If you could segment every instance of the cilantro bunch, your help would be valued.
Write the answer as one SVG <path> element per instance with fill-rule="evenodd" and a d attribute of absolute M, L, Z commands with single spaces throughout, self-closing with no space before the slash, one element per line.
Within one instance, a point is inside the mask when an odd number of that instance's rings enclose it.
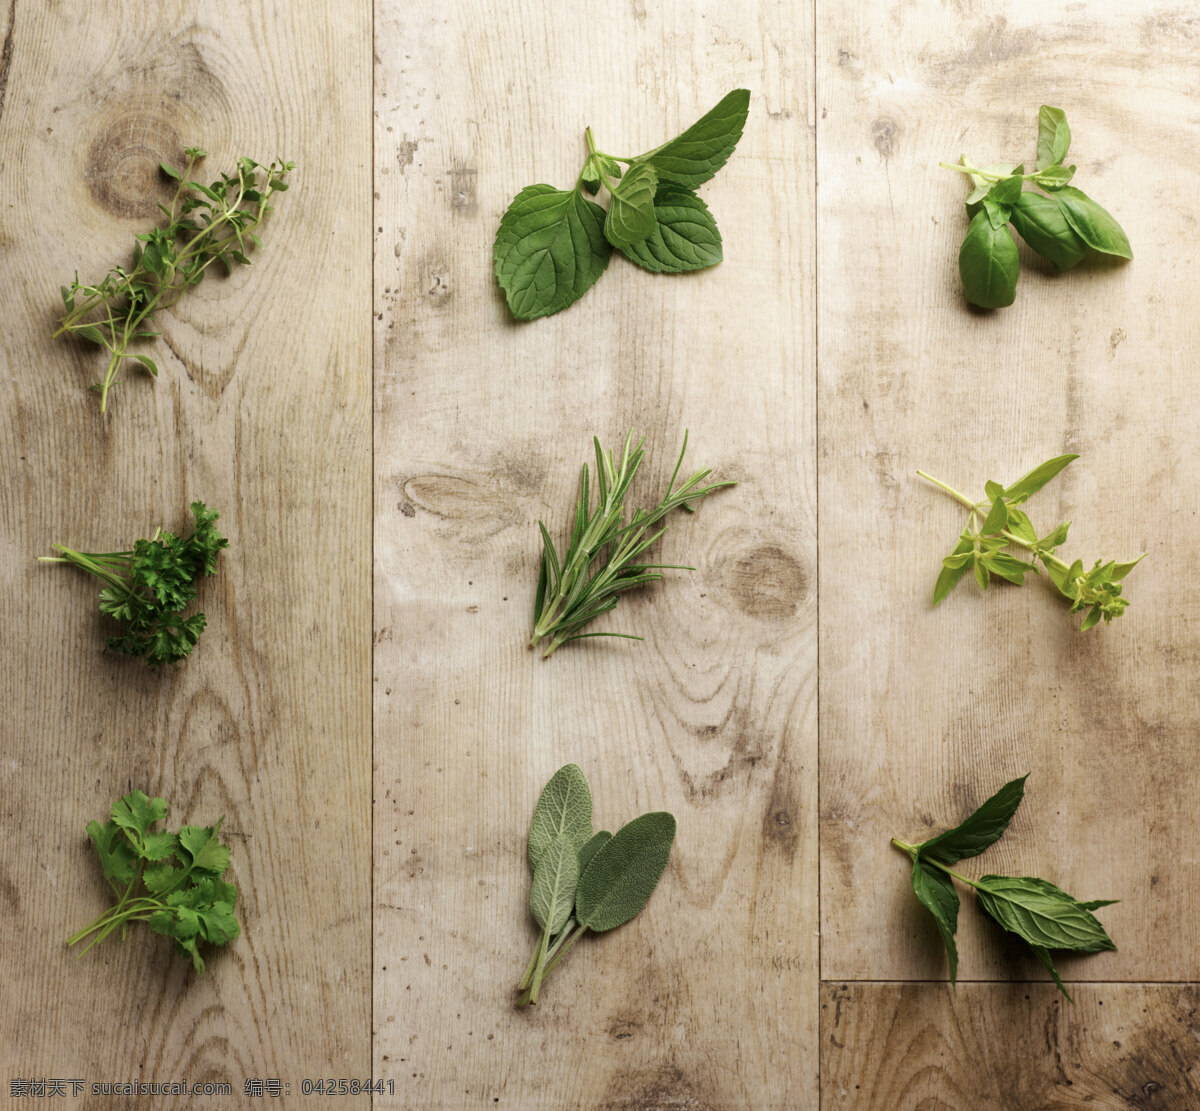
<path fill-rule="evenodd" d="M 230 865 L 230 849 L 218 840 L 222 819 L 213 827 L 182 826 L 177 834 L 164 831 L 151 832 L 149 827 L 165 818 L 168 808 L 166 800 L 135 790 L 114 803 L 107 823 L 89 822 L 86 829 L 97 853 L 104 876 L 118 898 L 116 904 L 66 941 L 69 947 L 91 937 L 79 957 L 119 928 L 124 939 L 129 922 L 145 921 L 154 932 L 174 938 L 179 953 L 190 958 L 197 972 L 203 974 L 206 964 L 199 951 L 201 941 L 217 946 L 239 937 L 240 929 L 234 910 L 239 889 L 221 878 Z"/>
<path fill-rule="evenodd" d="M 1129 603 L 1122 595 L 1122 581 L 1144 556 L 1130 561 L 1097 561 L 1089 571 L 1078 558 L 1069 565 L 1053 553 L 1065 542 L 1071 522 L 1064 522 L 1040 538 L 1027 514 L 1018 507 L 1074 460 L 1077 454 L 1067 454 L 1048 460 L 1006 488 L 991 480 L 985 484 L 986 499 L 976 503 L 941 481 L 919 470 L 917 474 L 952 496 L 969 509 L 968 523 L 953 551 L 945 559 L 934 589 L 933 604 L 941 602 L 970 568 L 980 588 L 986 591 L 993 576 L 1022 586 L 1027 572 L 1039 573 L 1036 561 L 1040 560 L 1059 593 L 1071 602 L 1069 613 L 1087 611 L 1080 629 L 1089 630 L 1103 619 L 1106 623 L 1121 615 Z M 1032 554 L 1033 562 L 1023 561 L 1004 551 L 1013 545 Z"/>
<path fill-rule="evenodd" d="M 198 501 L 191 504 L 196 526 L 187 539 L 159 529 L 152 538 L 137 540 L 131 550 L 105 553 L 82 553 L 60 544 L 53 545 L 62 555 L 58 557 L 39 557 L 44 562 L 75 564 L 108 584 L 99 595 L 100 611 L 125 625 L 120 634 L 107 638 L 107 647 L 123 655 L 144 656 L 151 667 L 180 661 L 190 654 L 206 624 L 203 612 L 184 617 L 184 612 L 196 598 L 199 577 L 214 574 L 218 552 L 229 543 L 214 527 L 219 514 Z"/>
<path fill-rule="evenodd" d="M 559 190 L 548 184 L 534 184 L 520 191 L 504 213 L 494 242 L 494 270 L 514 317 L 524 321 L 557 313 L 581 298 L 605 270 L 614 247 L 638 266 L 655 273 L 679 273 L 703 269 L 722 261 L 722 242 L 715 220 L 695 191 L 725 164 L 742 135 L 749 108 L 749 90 L 737 88 L 680 135 L 660 147 L 634 157 L 613 156 L 597 149 L 590 127 L 585 130 L 588 155 L 572 190 Z M 607 211 L 581 193 L 597 194 L 602 186 L 610 197 Z"/>
<path fill-rule="evenodd" d="M 942 163 L 943 167 L 969 174 L 975 187 L 965 201 L 970 224 L 958 257 L 965 298 L 972 304 L 985 308 L 999 308 L 1014 303 L 1019 270 L 1018 250 L 1009 226 L 1010 222 L 1031 249 L 1051 262 L 1060 271 L 1071 270 L 1092 250 L 1130 260 L 1133 254 L 1127 237 L 1110 213 L 1071 183 L 1077 167 L 1063 165 L 1072 137 L 1063 110 L 1043 104 L 1040 109 L 1036 172 L 1026 175 L 1023 165 L 1001 162 L 978 168 L 963 155 L 959 165 Z M 1026 182 L 1044 191 L 1038 192 L 1023 189 Z"/>
<path fill-rule="evenodd" d="M 159 334 L 151 329 L 156 311 L 174 305 L 186 289 L 198 284 L 215 261 L 231 274 L 234 263 L 249 265 L 248 251 L 262 244 L 255 230 L 272 210 L 270 197 L 289 188 L 285 179 L 295 163 L 276 160 L 265 166 L 247 157 L 238 158 L 235 170 L 206 185 L 191 178 L 198 163 L 208 153 L 198 146 L 185 149 L 187 164 L 182 172 L 162 163 L 161 170 L 178 184 L 170 207 L 159 205 L 168 223 L 136 237 L 132 268 L 114 267 L 98 284 L 81 283 L 77 272 L 72 285 L 60 287 L 65 311 L 55 335 L 71 332 L 104 348 L 109 357 L 103 380 L 92 387 L 100 393 L 100 411 L 105 412 L 108 394 L 116 382 L 117 370 L 126 359 L 133 359 L 157 377 L 157 364 L 147 355 L 127 353 L 131 341 L 154 338 Z"/>
<path fill-rule="evenodd" d="M 975 890 L 977 904 L 990 919 L 1028 944 L 1034 957 L 1045 967 L 1067 999 L 1071 999 L 1052 961 L 1051 950 L 1064 950 L 1089 953 L 1117 948 L 1092 912 L 1116 901 L 1108 900 L 1079 901 L 1051 883 L 1038 878 L 985 875 L 974 881 L 950 868 L 960 860 L 979 855 L 1002 836 L 1023 799 L 1026 776 L 1007 783 L 961 824 L 916 846 L 893 837 L 892 844 L 908 854 L 913 861 L 912 884 L 917 899 L 933 914 L 948 955 L 951 984 L 956 983 L 958 959 L 955 937 L 960 902 L 952 880 L 957 880 Z"/>

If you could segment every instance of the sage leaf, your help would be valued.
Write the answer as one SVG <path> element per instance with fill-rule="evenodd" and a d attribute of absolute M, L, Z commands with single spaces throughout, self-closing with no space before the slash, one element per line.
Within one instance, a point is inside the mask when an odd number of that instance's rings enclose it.
<path fill-rule="evenodd" d="M 612 250 L 604 235 L 605 212 L 599 205 L 581 196 L 578 190 L 564 191 L 540 183 L 521 190 L 504 213 L 494 244 L 494 269 L 515 318 L 529 320 L 555 313 L 581 298 L 605 270 Z"/>
<path fill-rule="evenodd" d="M 1039 110 L 1039 127 L 1037 151 L 1037 169 L 1041 171 L 1061 164 L 1069 149 L 1071 137 L 1065 114 L 1061 109 L 1043 104 Z"/>
<path fill-rule="evenodd" d="M 568 764 L 558 770 L 543 789 L 534 810 L 529 837 L 529 856 L 531 867 L 535 872 L 541 860 L 555 840 L 565 835 L 573 846 L 574 851 L 577 855 L 592 836 L 592 797 L 584 772 L 575 764 Z"/>
<path fill-rule="evenodd" d="M 1074 186 L 1065 186 L 1055 191 L 1054 196 L 1061 206 L 1066 220 L 1082 240 L 1092 249 L 1108 254 L 1128 259 L 1134 258 L 1128 239 L 1118 223 L 1104 208 Z"/>
<path fill-rule="evenodd" d="M 955 936 L 960 903 L 951 877 L 917 856 L 913 861 L 912 886 L 918 899 L 933 915 L 947 952 L 951 984 L 956 984 L 958 957 Z"/>
<path fill-rule="evenodd" d="M 1024 796 L 1025 775 L 1005 784 L 959 825 L 923 843 L 918 848 L 921 857 L 949 864 L 980 854 L 1003 835 Z"/>
<path fill-rule="evenodd" d="M 976 894 L 981 907 L 1006 930 L 1016 934 L 1034 946 L 1083 952 L 1114 950 L 1116 946 L 1093 914 L 1068 894 L 1049 882 L 1033 877 L 1013 877 L 986 875 L 976 881 Z"/>
<path fill-rule="evenodd" d="M 1018 233 L 1031 249 L 1048 260 L 1061 272 L 1068 271 L 1078 264 L 1087 253 L 1088 247 L 1068 223 L 1062 207 L 1055 198 L 1030 191 L 1022 193 L 1011 212 L 1011 222 Z"/>
<path fill-rule="evenodd" d="M 748 113 L 750 93 L 748 89 L 735 89 L 728 94 L 712 109 L 677 137 L 655 150 L 640 156 L 638 162 L 652 164 L 659 179 L 694 188 L 712 178 L 728 159 L 742 136 Z"/>
<path fill-rule="evenodd" d="M 722 260 L 722 240 L 715 221 L 704 202 L 690 189 L 670 183 L 660 184 L 655 195 L 653 211 L 656 223 L 652 232 L 640 241 L 621 248 L 626 257 L 648 271 L 660 273 L 679 273 L 700 270 L 716 264 Z"/>
<path fill-rule="evenodd" d="M 536 921 L 551 938 L 560 932 L 570 916 L 574 903 L 579 876 L 578 849 L 569 836 L 562 834 L 553 839 L 535 867 L 530 895 L 530 910 Z"/>
<path fill-rule="evenodd" d="M 1015 299 L 1019 262 L 1016 245 L 1007 226 L 994 227 L 987 212 L 981 211 L 973 217 L 959 254 L 959 268 L 966 298 L 970 303 L 983 308 L 997 308 L 1011 305 Z"/>
<path fill-rule="evenodd" d="M 618 248 L 624 248 L 643 240 L 655 230 L 656 220 L 654 205 L 658 176 L 653 166 L 638 162 L 632 166 L 612 192 L 610 205 L 604 225 L 604 233 L 610 244 Z"/>
<path fill-rule="evenodd" d="M 613 836 L 611 832 L 601 830 L 594 834 L 579 851 L 578 855 L 580 876 L 584 874 L 592 858 L 602 845 L 608 841 Z"/>
<path fill-rule="evenodd" d="M 633 820 L 624 826 L 596 852 L 579 884 L 576 897 L 575 917 L 582 926 L 595 932 L 603 932 L 618 927 L 636 916 L 644 907 L 666 867 L 676 828 L 675 818 L 667 812 L 651 812 Z"/>

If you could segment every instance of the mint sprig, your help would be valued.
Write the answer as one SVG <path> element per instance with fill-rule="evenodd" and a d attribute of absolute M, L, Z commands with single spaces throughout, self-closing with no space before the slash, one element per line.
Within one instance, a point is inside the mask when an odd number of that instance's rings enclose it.
<path fill-rule="evenodd" d="M 892 844 L 909 855 L 913 864 L 911 878 L 914 894 L 935 920 L 947 952 L 951 984 L 957 983 L 958 956 L 955 938 L 960 903 L 953 879 L 973 888 L 979 908 L 1005 930 L 1028 943 L 1033 956 L 1046 968 L 1063 994 L 1071 1000 L 1050 956 L 1053 949 L 1088 953 L 1117 948 L 1092 912 L 1114 900 L 1078 901 L 1054 884 L 1036 877 L 988 875 L 973 880 L 951 869 L 959 861 L 982 853 L 1002 836 L 1023 799 L 1026 775 L 1005 784 L 961 824 L 922 843 L 914 845 L 893 837 Z"/>
<path fill-rule="evenodd" d="M 1045 104 L 1040 108 L 1036 169 L 1027 175 L 1024 165 L 1000 162 L 980 167 L 963 155 L 959 164 L 941 163 L 943 167 L 970 175 L 974 188 L 965 201 L 970 224 L 959 254 L 960 275 L 966 301 L 983 308 L 1006 307 L 1014 302 L 1019 272 L 1019 258 L 1010 223 L 1033 251 L 1049 260 L 1059 272 L 1072 269 L 1091 250 L 1131 260 L 1132 251 L 1125 233 L 1110 213 L 1071 183 L 1077 167 L 1063 165 L 1072 137 L 1063 110 Z M 1023 189 L 1026 182 L 1043 192 Z"/>
<path fill-rule="evenodd" d="M 994 576 L 1021 586 L 1027 573 L 1039 574 L 1038 560 L 1061 595 L 1070 601 L 1069 613 L 1087 611 L 1080 628 L 1084 631 L 1121 615 L 1130 602 L 1122 594 L 1122 581 L 1145 555 L 1130 561 L 1098 561 L 1087 571 L 1078 559 L 1068 565 L 1054 551 L 1065 542 L 1070 524 L 1066 521 L 1041 537 L 1026 513 L 1018 507 L 1078 457 L 1075 453 L 1051 458 L 1006 488 L 991 480 L 985 484 L 985 499 L 976 503 L 942 481 L 918 470 L 917 474 L 953 497 L 969 510 L 968 522 L 952 552 L 946 556 L 934 589 L 933 602 L 939 604 L 970 569 L 980 589 L 987 590 Z M 1031 554 L 1032 562 L 1016 558 L 1007 550 L 1014 547 Z"/>
<path fill-rule="evenodd" d="M 703 269 L 722 261 L 722 241 L 714 218 L 694 191 L 725 164 L 741 136 L 749 109 L 749 90 L 736 89 L 678 137 L 655 149 L 634 157 L 617 156 L 598 150 L 590 127 L 585 130 L 588 154 L 573 188 L 564 191 L 543 183 L 521 189 L 504 213 L 494 242 L 494 270 L 515 318 L 528 321 L 558 312 L 581 298 L 605 270 L 614 246 L 638 266 L 655 273 L 680 273 Z M 582 194 L 596 195 L 602 189 L 609 195 L 608 211 Z"/>

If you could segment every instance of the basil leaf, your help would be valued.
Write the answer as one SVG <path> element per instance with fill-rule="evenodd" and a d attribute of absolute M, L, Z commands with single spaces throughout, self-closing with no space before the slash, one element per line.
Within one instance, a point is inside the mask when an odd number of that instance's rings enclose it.
<path fill-rule="evenodd" d="M 1023 182 L 1020 177 L 1014 176 L 1005 178 L 995 183 L 988 191 L 987 197 L 997 204 L 1002 205 L 1011 205 L 1019 198 L 1022 192 Z M 1018 174 L 1023 173 L 1023 167 L 1018 166 L 1014 173 Z"/>
<path fill-rule="evenodd" d="M 1037 167 L 1039 171 L 1061 164 L 1069 149 L 1071 136 L 1064 112 L 1060 109 L 1043 104 L 1039 111 L 1039 126 Z"/>
<path fill-rule="evenodd" d="M 588 841 L 592 833 L 592 797 L 584 773 L 576 764 L 568 764 L 557 771 L 543 789 L 536 805 L 531 823 L 529 839 L 529 853 L 530 863 L 535 872 L 542 858 L 549 850 L 552 843 L 560 836 L 567 836 L 577 854 Z"/>
<path fill-rule="evenodd" d="M 748 113 L 750 93 L 748 89 L 736 89 L 729 93 L 712 109 L 677 137 L 660 147 L 641 156 L 637 162 L 653 165 L 659 179 L 694 188 L 711 178 L 725 164 L 742 135 Z"/>
<path fill-rule="evenodd" d="M 613 836 L 610 832 L 602 830 L 593 835 L 578 852 L 579 867 L 580 875 L 584 874 L 592 858 L 602 845 L 606 843 Z"/>
<path fill-rule="evenodd" d="M 1012 207 L 1011 220 L 1014 227 L 1031 249 L 1054 264 L 1059 271 L 1067 271 L 1079 263 L 1087 253 L 1088 248 L 1068 223 L 1062 208 L 1056 199 L 1026 190 Z"/>
<path fill-rule="evenodd" d="M 582 197 L 578 191 L 561 191 L 543 183 L 521 189 L 504 214 L 494 243 L 494 270 L 515 318 L 528 320 L 558 312 L 580 298 L 594 283 L 606 267 L 612 250 L 603 235 L 605 212 L 600 206 Z"/>
<path fill-rule="evenodd" d="M 1019 263 L 1016 245 L 1006 226 L 994 227 L 986 212 L 981 211 L 973 217 L 959 255 L 959 268 L 965 296 L 968 302 L 983 308 L 997 308 L 1011 305 L 1015 298 Z"/>
<path fill-rule="evenodd" d="M 700 270 L 720 262 L 722 258 L 722 241 L 715 222 L 704 202 L 692 190 L 670 183 L 659 185 L 654 201 L 655 228 L 646 238 L 621 249 L 626 257 L 649 272 L 678 273 Z"/>
<path fill-rule="evenodd" d="M 962 556 L 969 556 L 973 552 L 974 542 L 970 537 L 963 537 L 949 556 L 943 562 L 943 567 L 936 582 L 933 599 L 933 606 L 939 604 L 953 589 L 966 572 L 970 559 L 964 559 L 960 562 L 950 563 Z"/>
<path fill-rule="evenodd" d="M 1078 454 L 1071 453 L 1055 457 L 1036 467 L 1004 490 L 1005 498 L 1023 501 L 1039 490 L 1073 461 L 1078 458 Z"/>
<path fill-rule="evenodd" d="M 613 929 L 634 917 L 643 908 L 666 867 L 676 828 L 674 816 L 664 812 L 652 812 L 635 819 L 623 827 L 596 852 L 579 884 L 576 897 L 575 917 L 582 926 L 597 932 Z"/>
<path fill-rule="evenodd" d="M 556 836 L 550 843 L 535 868 L 530 895 L 530 910 L 538 924 L 552 937 L 561 931 L 571 913 L 579 880 L 579 868 L 577 848 L 568 835 Z"/>
<path fill-rule="evenodd" d="M 604 235 L 614 247 L 623 248 L 642 241 L 656 229 L 654 203 L 658 178 L 654 167 L 643 162 L 632 166 L 611 193 L 611 201 L 604 227 Z"/>
<path fill-rule="evenodd" d="M 1055 191 L 1054 196 L 1062 207 L 1065 218 L 1072 228 L 1089 247 L 1100 252 L 1128 259 L 1133 257 L 1129 241 L 1117 221 L 1102 207 L 1081 191 L 1073 186 L 1066 186 Z"/>
<path fill-rule="evenodd" d="M 1052 166 L 1038 173 L 1037 182 L 1046 190 L 1055 191 L 1068 184 L 1073 178 L 1076 171 L 1076 165 L 1069 166 Z"/>
<path fill-rule="evenodd" d="M 956 983 L 958 959 L 955 937 L 959 907 L 959 899 L 950 876 L 922 861 L 919 856 L 913 860 L 912 885 L 918 899 L 934 917 L 947 952 L 951 983 Z"/>
<path fill-rule="evenodd" d="M 975 187 L 973 191 L 966 199 L 966 203 L 969 207 L 982 201 L 994 184 L 980 175 L 973 173 L 969 175 Z M 1017 171 L 1017 164 L 1004 162 L 990 164 L 979 168 L 988 174 L 997 177 L 1007 177 Z M 972 161 L 964 154 L 959 161 L 962 166 L 973 165 Z"/>
<path fill-rule="evenodd" d="M 1023 799 L 1026 775 L 1005 784 L 961 824 L 917 846 L 919 854 L 923 857 L 949 865 L 982 852 L 1002 836 Z"/>
<path fill-rule="evenodd" d="M 1013 877 L 986 875 L 976 881 L 976 894 L 981 907 L 1003 927 L 1035 946 L 1084 952 L 1095 952 L 1117 948 L 1092 913 L 1068 894 L 1049 882 L 1033 877 Z"/>

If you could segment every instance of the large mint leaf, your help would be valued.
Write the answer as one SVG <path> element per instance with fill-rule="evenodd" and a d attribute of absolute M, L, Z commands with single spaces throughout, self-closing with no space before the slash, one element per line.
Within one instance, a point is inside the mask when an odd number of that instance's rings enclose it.
<path fill-rule="evenodd" d="M 955 937 L 959 907 L 959 899 L 950 876 L 918 857 L 914 859 L 912 878 L 913 889 L 918 899 L 934 917 L 947 952 L 951 982 L 956 983 L 958 956 Z"/>
<path fill-rule="evenodd" d="M 582 197 L 577 190 L 563 191 L 541 183 L 521 190 L 505 212 L 496 235 L 494 247 L 494 270 L 515 318 L 533 319 L 557 312 L 579 299 L 598 278 L 608 264 L 612 249 L 604 236 L 605 211 L 597 204 Z"/>
<path fill-rule="evenodd" d="M 659 179 L 694 188 L 711 178 L 725 164 L 741 137 L 748 113 L 750 92 L 746 89 L 737 89 L 729 93 L 712 109 L 679 136 L 653 151 L 641 156 L 637 161 L 651 164 L 657 172 Z"/>
<path fill-rule="evenodd" d="M 921 856 L 949 865 L 981 853 L 1003 835 L 1022 800 L 1027 775 L 1007 783 L 988 799 L 961 824 L 929 840 L 917 847 Z"/>
<path fill-rule="evenodd" d="M 722 258 L 722 242 L 716 223 L 704 202 L 689 189 L 670 182 L 659 186 L 654 199 L 655 229 L 643 239 L 622 249 L 627 258 L 648 271 L 662 273 L 678 273 L 699 270 L 720 262 Z"/>
<path fill-rule="evenodd" d="M 986 875 L 977 880 L 976 893 L 981 907 L 1005 929 L 1017 934 L 1033 946 L 1087 952 L 1116 949 L 1115 945 L 1090 910 L 1053 884 L 1034 877 L 1014 877 Z"/>
<path fill-rule="evenodd" d="M 610 205 L 604 227 L 605 236 L 613 246 L 623 249 L 644 239 L 654 231 L 656 224 L 654 207 L 658 176 L 652 165 L 641 163 L 632 166 L 611 193 Z"/>

